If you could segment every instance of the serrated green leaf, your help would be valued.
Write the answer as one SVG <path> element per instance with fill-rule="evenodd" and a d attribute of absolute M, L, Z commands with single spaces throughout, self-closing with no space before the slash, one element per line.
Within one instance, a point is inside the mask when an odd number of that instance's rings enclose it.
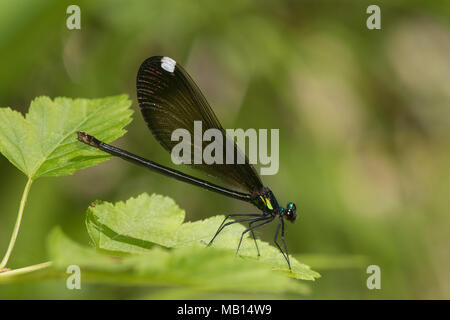
<path fill-rule="evenodd" d="M 234 258 L 231 252 L 223 250 L 209 250 L 191 247 L 168 250 L 158 247 L 148 249 L 145 253 L 122 256 L 116 256 L 90 248 L 84 247 L 67 238 L 59 228 L 55 228 L 48 237 L 48 248 L 50 257 L 53 261 L 53 269 L 64 270 L 70 265 L 76 265 L 80 267 L 84 280 L 102 281 L 126 284 L 177 286 L 193 288 L 194 292 L 203 291 L 218 291 L 252 293 L 262 292 L 274 294 L 287 292 L 299 294 L 306 293 L 309 288 L 297 281 L 272 272 L 268 267 L 255 261 L 247 261 Z"/>
<path fill-rule="evenodd" d="M 224 217 L 216 216 L 200 221 L 183 223 L 184 217 L 184 211 L 179 208 L 171 198 L 155 195 L 150 196 L 145 193 L 137 197 L 129 199 L 126 203 L 120 202 L 114 205 L 107 202 L 97 202 L 88 208 L 86 220 L 88 231 L 96 247 L 104 250 L 127 253 L 146 252 L 152 250 L 153 244 L 173 248 L 205 247 L 214 234 Z M 258 260 L 270 266 L 276 270 L 298 279 L 313 280 L 320 275 L 291 256 L 292 273 L 288 270 L 285 260 L 276 248 L 263 241 L 257 240 L 261 254 L 258 258 L 253 239 L 246 236 L 242 243 L 239 255 L 247 260 Z M 234 224 L 224 229 L 214 242 L 213 247 L 224 250 L 236 251 L 241 234 L 245 229 L 241 224 Z"/>
<path fill-rule="evenodd" d="M 158 195 L 149 196 L 145 193 L 136 198 L 132 198 L 125 202 L 118 202 L 114 205 L 108 202 L 96 201 L 88 208 L 87 213 L 86 223 L 89 234 L 95 246 L 105 250 L 113 251 L 134 252 L 143 252 L 152 247 L 154 243 L 167 247 L 176 247 L 176 241 L 175 235 L 178 229 L 183 222 L 185 214 L 183 210 L 178 207 L 172 199 Z M 120 234 L 116 232 L 120 229 Z"/>
<path fill-rule="evenodd" d="M 77 139 L 76 131 L 86 131 L 107 142 L 116 139 L 125 133 L 124 127 L 130 122 L 132 111 L 128 108 L 131 104 L 126 95 L 97 99 L 81 99 L 59 98 L 38 97 L 32 101 L 28 112 L 24 118 L 20 113 L 9 108 L 0 108 L 0 151 L 9 161 L 30 178 L 34 179 L 45 176 L 59 176 L 72 174 L 76 170 L 96 164 L 108 159 L 110 156 L 105 153 L 80 143 Z"/>

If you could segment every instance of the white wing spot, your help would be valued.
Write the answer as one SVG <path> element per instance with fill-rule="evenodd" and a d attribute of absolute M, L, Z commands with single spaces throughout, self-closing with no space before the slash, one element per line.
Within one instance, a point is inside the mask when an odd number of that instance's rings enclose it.
<path fill-rule="evenodd" d="M 161 67 L 165 70 L 171 73 L 173 73 L 176 65 L 176 61 L 168 57 L 163 57 L 161 60 Z"/>

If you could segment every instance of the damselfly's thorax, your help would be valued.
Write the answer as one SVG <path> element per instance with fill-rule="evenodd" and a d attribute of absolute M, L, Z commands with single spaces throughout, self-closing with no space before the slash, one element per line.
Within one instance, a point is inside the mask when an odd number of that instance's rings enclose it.
<path fill-rule="evenodd" d="M 263 187 L 262 189 L 255 191 L 251 194 L 251 202 L 266 214 L 279 215 L 291 222 L 295 221 L 297 217 L 296 207 L 294 203 L 290 202 L 287 204 L 286 208 L 280 206 L 277 201 L 272 191 L 268 187 Z"/>
<path fill-rule="evenodd" d="M 280 211 L 280 207 L 275 197 L 270 189 L 266 187 L 264 187 L 259 190 L 254 191 L 251 195 L 251 201 L 254 205 L 265 213 L 272 214 L 276 214 Z"/>

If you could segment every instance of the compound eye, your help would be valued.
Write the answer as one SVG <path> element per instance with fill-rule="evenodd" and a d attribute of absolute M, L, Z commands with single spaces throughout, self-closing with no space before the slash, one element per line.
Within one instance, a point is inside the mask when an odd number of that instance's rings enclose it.
<path fill-rule="evenodd" d="M 286 215 L 288 220 L 292 221 L 291 222 L 295 221 L 297 217 L 296 208 L 295 204 L 291 202 L 289 204 L 288 202 L 287 208 L 286 206 L 287 210 Z"/>
<path fill-rule="evenodd" d="M 295 213 L 296 211 L 296 207 L 294 203 L 290 202 L 287 207 L 289 210 L 294 212 Z"/>

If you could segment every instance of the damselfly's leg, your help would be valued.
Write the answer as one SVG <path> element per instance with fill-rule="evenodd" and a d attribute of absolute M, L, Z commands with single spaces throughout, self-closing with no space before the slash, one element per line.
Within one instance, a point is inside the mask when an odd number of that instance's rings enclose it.
<path fill-rule="evenodd" d="M 236 223 L 240 222 L 251 221 L 257 219 L 257 217 L 261 217 L 263 215 L 259 214 L 229 214 L 231 215 L 227 215 L 219 227 L 214 236 L 208 244 L 209 247 L 213 242 L 217 236 L 226 226 Z M 232 217 L 251 217 L 253 218 L 248 218 L 236 220 L 228 223 L 224 224 L 226 220 L 227 220 Z"/>
<path fill-rule="evenodd" d="M 243 238 L 243 237 L 247 232 L 252 231 L 253 231 L 253 229 L 257 228 L 274 220 L 274 216 L 267 216 L 269 217 L 264 217 L 257 220 L 252 221 L 251 223 L 259 221 L 264 221 L 252 227 L 250 227 L 244 231 L 241 235 L 241 236 L 238 247 L 236 251 L 235 255 L 237 255 L 241 245 Z M 258 248 L 258 252 L 259 254 L 259 250 Z M 256 244 L 256 239 L 255 242 Z"/>
<path fill-rule="evenodd" d="M 284 231 L 285 233 L 284 226 L 284 221 L 285 220 L 281 219 L 281 237 L 284 247 L 286 254 L 287 261 L 289 268 L 290 271 L 291 269 L 290 261 L 289 259 L 289 255 L 287 247 L 284 236 Z"/>
<path fill-rule="evenodd" d="M 255 246 L 257 251 L 257 255 L 259 258 L 260 254 L 259 248 L 258 246 L 255 235 L 253 230 L 251 230 L 251 234 L 253 239 L 254 239 Z M 251 228 L 252 224 L 257 221 L 255 220 L 250 222 L 249 223 L 249 228 Z"/>
<path fill-rule="evenodd" d="M 282 216 L 280 216 L 278 225 L 276 231 L 274 239 L 274 242 L 283 255 L 288 264 L 289 270 L 291 270 L 290 262 L 289 260 L 289 256 L 283 251 L 281 247 L 278 243 L 277 241 L 279 230 L 280 232 L 280 226 L 282 229 L 282 237 L 285 248 L 286 248 L 286 245 L 284 241 L 284 221 Z M 287 250 L 286 251 L 287 253 Z"/>

